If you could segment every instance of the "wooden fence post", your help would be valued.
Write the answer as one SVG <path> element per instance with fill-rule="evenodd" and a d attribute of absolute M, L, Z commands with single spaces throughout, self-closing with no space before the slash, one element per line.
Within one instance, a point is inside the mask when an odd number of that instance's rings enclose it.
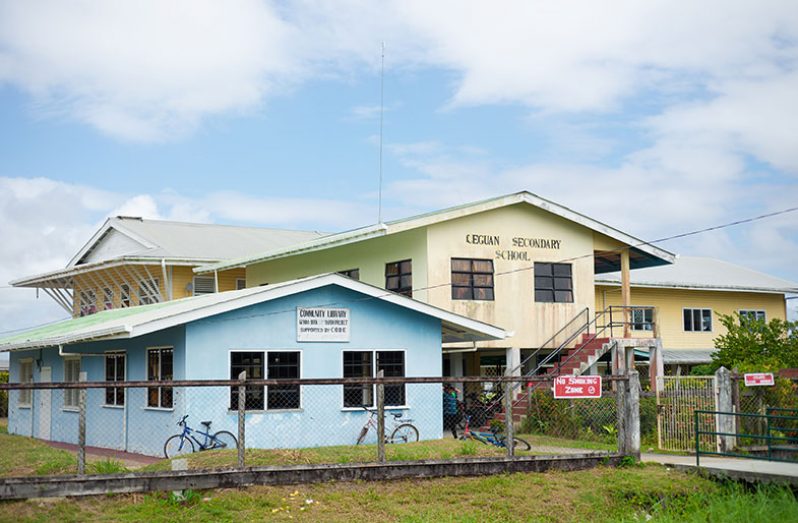
<path fill-rule="evenodd" d="M 246 399 L 246 388 L 245 384 L 246 376 L 246 371 L 242 371 L 238 376 L 240 383 L 238 387 L 238 446 L 237 450 L 238 468 L 243 469 L 245 466 L 245 423 Z"/>
<path fill-rule="evenodd" d="M 376 385 L 377 392 L 377 454 L 378 462 L 383 463 L 386 461 L 385 448 L 385 423 L 384 400 L 384 384 L 380 382 Z M 377 375 L 378 380 L 384 378 L 384 371 L 380 370 Z"/>
<path fill-rule="evenodd" d="M 78 393 L 79 418 L 78 423 L 78 452 L 77 456 L 78 462 L 78 475 L 85 475 L 86 459 L 86 415 L 87 389 L 81 388 Z M 83 383 L 87 381 L 87 372 L 79 372 L 79 382 Z"/>

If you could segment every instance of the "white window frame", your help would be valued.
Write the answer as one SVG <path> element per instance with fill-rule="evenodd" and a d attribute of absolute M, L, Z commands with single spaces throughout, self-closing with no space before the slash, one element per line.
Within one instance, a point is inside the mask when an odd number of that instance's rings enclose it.
<path fill-rule="evenodd" d="M 124 382 L 127 378 L 127 355 L 125 351 L 109 351 L 105 353 L 104 364 L 104 371 L 105 381 L 108 383 Z M 115 380 L 108 381 L 108 372 L 107 361 L 109 357 L 112 358 L 124 357 L 124 362 L 122 370 L 123 375 L 120 381 L 118 375 L 114 376 Z M 111 387 L 105 387 L 104 394 L 103 406 L 111 408 L 124 408 L 127 400 L 126 397 L 126 389 L 122 388 L 122 403 L 116 403 L 118 402 L 110 403 L 107 402 L 107 389 L 117 389 L 118 387 L 113 386 Z M 116 365 L 114 365 L 114 370 L 116 374 Z"/>
<path fill-rule="evenodd" d="M 340 351 L 341 372 L 340 376 L 344 377 L 344 352 L 370 352 L 373 354 L 371 362 L 372 363 L 371 378 L 376 378 L 377 372 L 377 361 L 376 352 L 403 352 L 404 377 L 407 377 L 407 349 L 353 349 L 345 348 Z M 341 411 L 362 411 L 362 407 L 348 407 L 344 405 L 344 388 L 342 384 L 341 389 Z M 407 389 L 405 384 L 405 405 L 391 405 L 385 404 L 385 408 L 396 409 L 408 409 L 407 398 Z M 373 404 L 369 409 L 371 410 L 376 409 L 376 385 L 372 385 L 372 398 L 374 398 Z"/>
<path fill-rule="evenodd" d="M 120 307 L 124 308 L 125 307 L 131 307 L 131 292 L 129 284 L 119 284 L 120 294 Z"/>
<path fill-rule="evenodd" d="M 280 353 L 291 352 L 299 353 L 299 380 L 304 376 L 304 351 L 300 349 L 232 349 L 228 350 L 228 365 L 227 367 L 229 375 L 232 364 L 232 354 L 237 353 L 263 352 L 264 375 L 264 379 L 269 379 L 268 362 L 268 354 L 274 352 Z M 299 386 L 299 407 L 287 409 L 268 409 L 268 387 L 264 387 L 263 395 L 264 401 L 263 409 L 244 409 L 249 413 L 265 413 L 296 412 L 303 411 L 304 407 L 304 387 Z M 230 410 L 230 403 L 228 400 L 228 410 Z"/>
<path fill-rule="evenodd" d="M 79 316 L 81 317 L 90 315 L 97 312 L 97 295 L 94 289 L 85 289 L 79 291 L 78 295 L 79 301 Z"/>
<path fill-rule="evenodd" d="M 22 384 L 33 383 L 33 358 L 25 358 L 19 360 L 20 367 L 19 378 L 19 383 Z M 33 390 L 29 389 L 27 390 L 20 390 L 18 394 L 17 405 L 19 408 L 32 408 Z M 24 369 L 27 367 L 30 370 L 27 374 Z"/>
<path fill-rule="evenodd" d="M 630 316 L 631 324 L 631 330 L 641 332 L 649 332 L 653 330 L 653 309 L 644 307 L 632 307 Z M 642 321 L 636 321 L 635 314 L 642 314 Z M 648 321 L 645 316 L 650 316 Z"/>
<path fill-rule="evenodd" d="M 139 281 L 138 286 L 138 305 L 144 305 L 158 303 L 160 296 L 160 280 L 156 278 Z"/>
<path fill-rule="evenodd" d="M 75 383 L 80 381 L 81 365 L 81 358 L 78 356 L 63 357 L 63 379 L 64 383 Z M 80 389 L 64 389 L 63 396 L 63 410 L 68 411 L 77 411 L 79 408 Z M 69 373 L 69 367 L 77 362 L 77 373 L 72 377 Z"/>
<path fill-rule="evenodd" d="M 102 289 L 103 301 L 103 310 L 112 310 L 114 307 L 114 289 L 111 287 L 106 287 Z"/>
<path fill-rule="evenodd" d="M 173 411 L 175 402 L 175 388 L 171 386 L 166 387 L 148 387 L 145 389 L 144 408 L 146 410 Z M 172 372 L 173 376 L 172 381 L 174 380 L 175 370 L 175 348 L 172 346 L 153 346 L 145 348 L 144 369 L 144 376 L 147 381 L 151 381 L 149 378 L 149 352 L 155 350 L 161 351 L 171 349 L 172 351 Z M 162 407 L 162 388 L 172 388 L 172 407 Z M 158 388 L 158 406 L 149 406 L 149 388 Z M 158 379 L 153 381 L 162 381 L 162 362 L 159 356 Z"/>
<path fill-rule="evenodd" d="M 218 289 L 216 289 L 216 279 L 212 276 L 194 276 L 192 280 L 192 296 L 197 296 L 216 293 Z M 198 280 L 205 282 L 209 282 L 213 290 L 205 292 L 197 292 L 198 285 L 197 284 Z"/>
<path fill-rule="evenodd" d="M 765 309 L 740 309 L 737 311 L 742 321 L 745 318 L 749 320 L 753 319 L 755 321 L 761 320 L 765 322 L 767 321 L 767 317 Z M 761 314 L 761 318 L 757 317 Z"/>
<path fill-rule="evenodd" d="M 710 333 L 714 331 L 714 321 L 712 315 L 712 309 L 704 307 L 684 307 L 682 310 L 682 316 L 681 320 L 683 329 L 683 332 L 700 333 Z M 694 328 L 691 330 L 686 329 L 684 323 L 684 313 L 689 310 L 690 311 L 694 311 L 698 310 L 702 311 L 701 315 L 703 320 L 703 311 L 709 311 L 710 325 L 709 330 L 703 330 L 703 323 L 700 329 L 695 329 L 693 318 L 691 312 L 691 326 Z"/>

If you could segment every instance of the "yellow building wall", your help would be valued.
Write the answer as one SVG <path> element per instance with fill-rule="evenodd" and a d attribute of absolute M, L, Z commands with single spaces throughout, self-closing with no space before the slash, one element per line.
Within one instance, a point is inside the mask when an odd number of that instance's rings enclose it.
<path fill-rule="evenodd" d="M 664 349 L 714 349 L 714 339 L 727 332 L 718 319 L 720 314 L 731 314 L 743 309 L 765 310 L 767 320 L 775 318 L 786 319 L 786 306 L 783 294 L 724 291 L 710 291 L 686 289 L 672 289 L 631 287 L 631 301 L 633 305 L 657 307 L 657 322 Z M 692 332 L 684 331 L 683 308 L 712 309 L 712 332 Z M 621 294 L 619 286 L 596 286 L 596 310 L 601 310 L 611 305 L 621 305 Z M 632 331 L 634 337 L 651 337 L 651 333 Z M 622 332 L 615 335 L 621 336 Z"/>
<path fill-rule="evenodd" d="M 485 347 L 504 347 L 537 348 L 581 310 L 594 307 L 594 268 L 593 261 L 594 239 L 592 230 L 529 205 L 519 204 L 430 225 L 428 229 L 429 283 L 429 303 L 472 318 L 499 326 L 515 334 L 504 341 L 480 343 Z M 451 286 L 451 258 L 491 259 L 494 265 L 494 301 L 453 300 Z M 572 264 L 574 303 L 535 303 L 533 262 L 563 262 Z M 525 246 L 516 241 L 521 238 L 558 240 L 558 248 L 545 248 Z M 498 240 L 498 245 L 468 242 L 469 235 L 484 235 Z"/>

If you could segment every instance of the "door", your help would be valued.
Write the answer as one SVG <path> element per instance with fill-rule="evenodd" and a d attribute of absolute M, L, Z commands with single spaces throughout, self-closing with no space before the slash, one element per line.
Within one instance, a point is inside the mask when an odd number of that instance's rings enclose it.
<path fill-rule="evenodd" d="M 36 437 L 47 440 L 51 440 L 51 389 L 37 390 L 37 400 L 36 408 L 38 415 L 38 427 Z M 52 371 L 51 367 L 42 367 L 40 373 L 40 382 L 47 383 L 52 382 Z"/>

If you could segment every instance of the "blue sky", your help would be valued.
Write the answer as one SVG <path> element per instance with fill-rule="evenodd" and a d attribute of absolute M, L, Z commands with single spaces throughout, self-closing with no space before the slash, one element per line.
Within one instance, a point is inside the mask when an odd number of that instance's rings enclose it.
<path fill-rule="evenodd" d="M 107 215 L 128 214 L 157 218 L 337 231 L 377 221 L 380 44 L 385 41 L 384 217 L 390 219 L 520 190 L 529 190 L 648 240 L 794 206 L 798 198 L 798 11 L 790 1 L 658 2 L 414 2 L 199 0 L 64 3 L 50 0 L 0 1 L 0 197 L 0 281 L 62 267 Z M 661 245 L 679 253 L 719 257 L 798 282 L 798 212 L 750 225 Z M 61 313 L 44 298 L 35 303 L 30 291 L 0 287 L 0 332 L 60 317 Z"/>

